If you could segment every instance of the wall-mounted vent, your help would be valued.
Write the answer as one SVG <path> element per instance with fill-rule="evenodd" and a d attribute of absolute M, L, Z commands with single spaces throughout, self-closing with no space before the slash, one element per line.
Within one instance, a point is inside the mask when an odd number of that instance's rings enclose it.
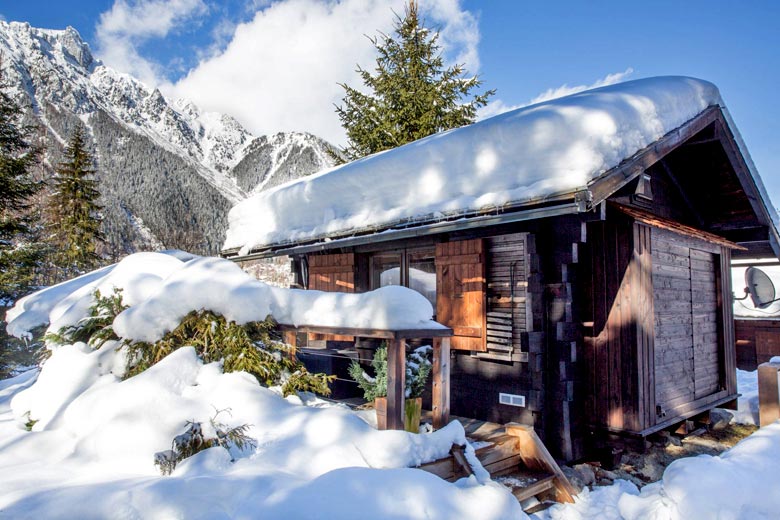
<path fill-rule="evenodd" d="M 499 403 L 505 405 L 521 407 L 525 407 L 525 396 L 521 395 L 503 393 L 499 393 Z"/>

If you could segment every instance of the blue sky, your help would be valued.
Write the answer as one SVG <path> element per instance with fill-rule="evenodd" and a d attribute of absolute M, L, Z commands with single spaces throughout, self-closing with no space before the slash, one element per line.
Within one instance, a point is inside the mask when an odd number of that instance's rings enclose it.
<path fill-rule="evenodd" d="M 780 40 L 780 1 L 737 2 L 722 0 L 673 2 L 575 1 L 538 3 L 515 0 L 421 0 L 427 21 L 442 29 L 447 58 L 465 62 L 469 70 L 479 72 L 486 88 L 497 88 L 494 109 L 525 104 L 549 90 L 659 75 L 680 74 L 707 79 L 718 85 L 776 206 L 780 203 L 780 160 L 775 153 L 780 133 L 780 104 L 777 99 Z M 206 109 L 229 112 L 256 133 L 295 129 L 311 131 L 338 142 L 338 122 L 331 108 L 341 95 L 336 81 L 357 85 L 354 65 L 372 66 L 371 47 L 362 35 L 390 29 L 393 7 L 398 12 L 402 0 L 283 0 L 275 3 L 269 0 L 87 0 L 72 2 L 0 0 L 0 14 L 7 20 L 27 21 L 36 26 L 51 28 L 75 27 L 105 62 L 160 87 L 169 97 L 187 96 Z"/>

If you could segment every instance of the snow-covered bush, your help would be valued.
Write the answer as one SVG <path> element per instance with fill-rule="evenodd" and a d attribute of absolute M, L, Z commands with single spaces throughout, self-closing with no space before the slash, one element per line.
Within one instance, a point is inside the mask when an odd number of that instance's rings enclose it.
<path fill-rule="evenodd" d="M 121 288 L 114 287 L 111 295 L 103 296 L 98 289 L 93 294 L 94 302 L 88 309 L 89 314 L 74 324 L 63 327 L 56 332 L 50 332 L 43 338 L 47 342 L 57 345 L 74 344 L 78 342 L 84 342 L 94 349 L 100 348 L 107 340 L 119 340 L 112 327 L 113 321 L 121 312 L 129 307 L 123 303 Z"/>
<path fill-rule="evenodd" d="M 194 421 L 187 421 L 185 432 L 175 437 L 172 442 L 171 449 L 156 453 L 154 457 L 154 463 L 159 469 L 162 475 L 170 475 L 181 461 L 203 450 L 214 447 L 222 447 L 230 453 L 231 449 L 242 451 L 256 448 L 257 444 L 256 440 L 246 435 L 250 425 L 245 424 L 231 428 L 217 420 L 219 414 L 226 410 L 218 410 L 210 420 L 210 428 L 215 437 L 206 437 L 202 424 Z"/>
<path fill-rule="evenodd" d="M 189 313 L 174 330 L 170 331 L 160 340 L 153 343 L 137 342 L 129 345 L 130 356 L 128 376 L 140 373 L 182 346 L 193 346 L 204 362 L 222 361 L 224 373 L 244 371 L 255 376 L 260 383 L 269 386 L 281 385 L 284 396 L 300 391 L 308 391 L 326 395 L 331 394 L 328 384 L 334 377 L 323 374 L 309 374 L 296 358 L 292 347 L 272 338 L 272 334 L 275 324 L 272 318 L 240 325 L 210 311 L 201 310 Z"/>

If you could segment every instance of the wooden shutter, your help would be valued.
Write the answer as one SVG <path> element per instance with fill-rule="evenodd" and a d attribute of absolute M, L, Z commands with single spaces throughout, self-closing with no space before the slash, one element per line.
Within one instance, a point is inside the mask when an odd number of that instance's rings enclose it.
<path fill-rule="evenodd" d="M 484 244 L 482 239 L 466 240 L 437 244 L 435 258 L 437 277 L 437 321 L 452 328 L 454 332 L 451 342 L 451 349 L 478 351 L 486 351 L 486 296 Z"/>
<path fill-rule="evenodd" d="M 347 254 L 330 254 L 309 256 L 309 289 L 331 292 L 345 292 L 350 293 L 354 292 L 355 267 L 354 254 L 351 253 Z"/>
<path fill-rule="evenodd" d="M 351 293 L 355 292 L 355 260 L 353 252 L 344 254 L 334 254 L 312 255 L 308 257 L 309 267 L 308 289 L 317 290 L 329 292 L 342 292 Z M 353 336 L 310 334 L 309 340 L 353 341 Z"/>

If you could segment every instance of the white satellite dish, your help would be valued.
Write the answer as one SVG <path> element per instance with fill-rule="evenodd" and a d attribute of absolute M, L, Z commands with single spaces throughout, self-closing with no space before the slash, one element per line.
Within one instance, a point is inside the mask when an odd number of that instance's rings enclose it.
<path fill-rule="evenodd" d="M 763 271 L 755 267 L 749 266 L 745 272 L 745 282 L 746 286 L 745 291 L 750 297 L 755 308 L 760 309 L 764 309 L 777 300 L 774 285 L 769 276 Z"/>

